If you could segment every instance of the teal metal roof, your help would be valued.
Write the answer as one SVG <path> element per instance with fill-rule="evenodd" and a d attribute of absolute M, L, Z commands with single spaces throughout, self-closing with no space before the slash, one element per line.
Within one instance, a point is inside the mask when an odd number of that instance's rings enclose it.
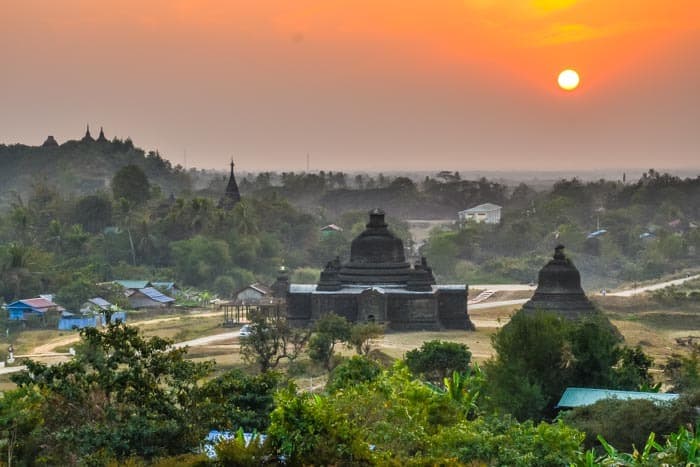
<path fill-rule="evenodd" d="M 663 402 L 669 402 L 678 398 L 680 394 L 666 393 L 658 393 L 602 389 L 586 388 L 570 388 L 566 389 L 556 407 L 559 408 L 571 408 L 591 405 L 601 400 L 608 399 L 618 399 L 622 400 L 643 399 L 658 403 Z"/>
<path fill-rule="evenodd" d="M 122 286 L 127 289 L 140 289 L 150 287 L 152 284 L 148 281 L 126 280 L 115 280 L 114 282 Z"/>

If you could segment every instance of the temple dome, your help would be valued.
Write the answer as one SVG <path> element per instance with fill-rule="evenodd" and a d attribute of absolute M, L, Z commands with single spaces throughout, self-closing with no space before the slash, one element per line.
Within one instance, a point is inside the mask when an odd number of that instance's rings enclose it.
<path fill-rule="evenodd" d="M 581 280 L 579 272 L 570 259 L 565 256 L 563 245 L 558 245 L 555 249 L 555 253 L 552 259 L 540 270 L 538 278 L 538 286 L 532 298 L 522 308 L 527 311 L 544 310 L 558 312 L 569 318 L 578 318 L 585 314 L 595 311 L 595 307 L 587 298 L 581 286 Z"/>
<path fill-rule="evenodd" d="M 380 209 L 375 209 L 369 212 L 369 220 L 364 231 L 351 242 L 350 261 L 341 267 L 338 276 L 341 282 L 345 284 L 387 284 L 406 285 L 412 268 L 405 258 L 403 242 L 390 231 L 385 221 L 385 213 Z"/>
<path fill-rule="evenodd" d="M 350 263 L 358 264 L 375 263 L 406 263 L 404 252 L 403 242 L 390 231 L 384 219 L 385 213 L 380 209 L 375 209 L 369 212 L 370 219 L 364 231 L 352 241 L 351 248 Z"/>

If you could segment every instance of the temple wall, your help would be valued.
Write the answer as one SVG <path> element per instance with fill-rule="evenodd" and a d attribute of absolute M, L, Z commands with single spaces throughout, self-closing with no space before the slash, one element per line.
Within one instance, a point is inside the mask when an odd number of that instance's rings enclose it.
<path fill-rule="evenodd" d="M 315 321 L 324 315 L 332 312 L 347 319 L 352 322 L 357 321 L 357 300 L 356 296 L 352 296 L 337 294 L 319 294 L 312 296 L 311 303 L 311 319 Z"/>
<path fill-rule="evenodd" d="M 442 327 L 446 329 L 453 329 L 474 330 L 475 328 L 468 315 L 467 308 L 467 294 L 466 290 L 439 290 L 437 295 L 438 307 L 438 318 Z"/>
<path fill-rule="evenodd" d="M 435 295 L 417 294 L 398 294 L 394 295 L 389 295 L 388 304 L 388 314 L 389 328 L 395 330 L 436 330 L 440 328 L 437 311 L 438 307 Z"/>
<path fill-rule="evenodd" d="M 309 293 L 288 293 L 286 297 L 287 305 L 287 319 L 290 324 L 294 326 L 303 326 L 311 322 L 312 300 L 311 301 L 312 295 Z"/>

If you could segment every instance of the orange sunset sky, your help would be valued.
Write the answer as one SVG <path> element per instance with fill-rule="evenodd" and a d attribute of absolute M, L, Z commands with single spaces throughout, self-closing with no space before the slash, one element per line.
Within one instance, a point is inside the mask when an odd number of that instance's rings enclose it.
<path fill-rule="evenodd" d="M 175 163 L 182 163 L 185 150 L 189 166 L 225 169 L 231 154 L 241 169 L 301 170 L 306 167 L 306 153 L 310 153 L 312 168 L 353 170 L 428 169 L 500 169 L 700 168 L 700 2 L 693 0 L 261 0 L 232 1 L 196 0 L 0 0 L 0 143 L 40 144 L 51 133 L 61 142 L 82 136 L 86 122 L 96 129 L 103 125 L 107 136 L 131 137 L 138 146 L 158 150 Z M 579 70 L 582 85 L 571 93 L 557 88 L 556 75 L 567 66 Z"/>

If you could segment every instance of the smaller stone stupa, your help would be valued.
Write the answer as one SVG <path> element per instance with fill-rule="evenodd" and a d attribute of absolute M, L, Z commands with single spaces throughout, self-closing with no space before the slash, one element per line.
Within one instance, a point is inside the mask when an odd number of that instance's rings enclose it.
<path fill-rule="evenodd" d="M 533 312 L 537 310 L 555 312 L 569 319 L 575 320 L 594 315 L 597 310 L 587 297 L 581 286 L 580 273 L 569 258 L 564 254 L 564 245 L 558 245 L 555 249 L 555 253 L 552 259 L 540 270 L 538 278 L 538 286 L 533 296 L 523 307 L 524 312 Z"/>

